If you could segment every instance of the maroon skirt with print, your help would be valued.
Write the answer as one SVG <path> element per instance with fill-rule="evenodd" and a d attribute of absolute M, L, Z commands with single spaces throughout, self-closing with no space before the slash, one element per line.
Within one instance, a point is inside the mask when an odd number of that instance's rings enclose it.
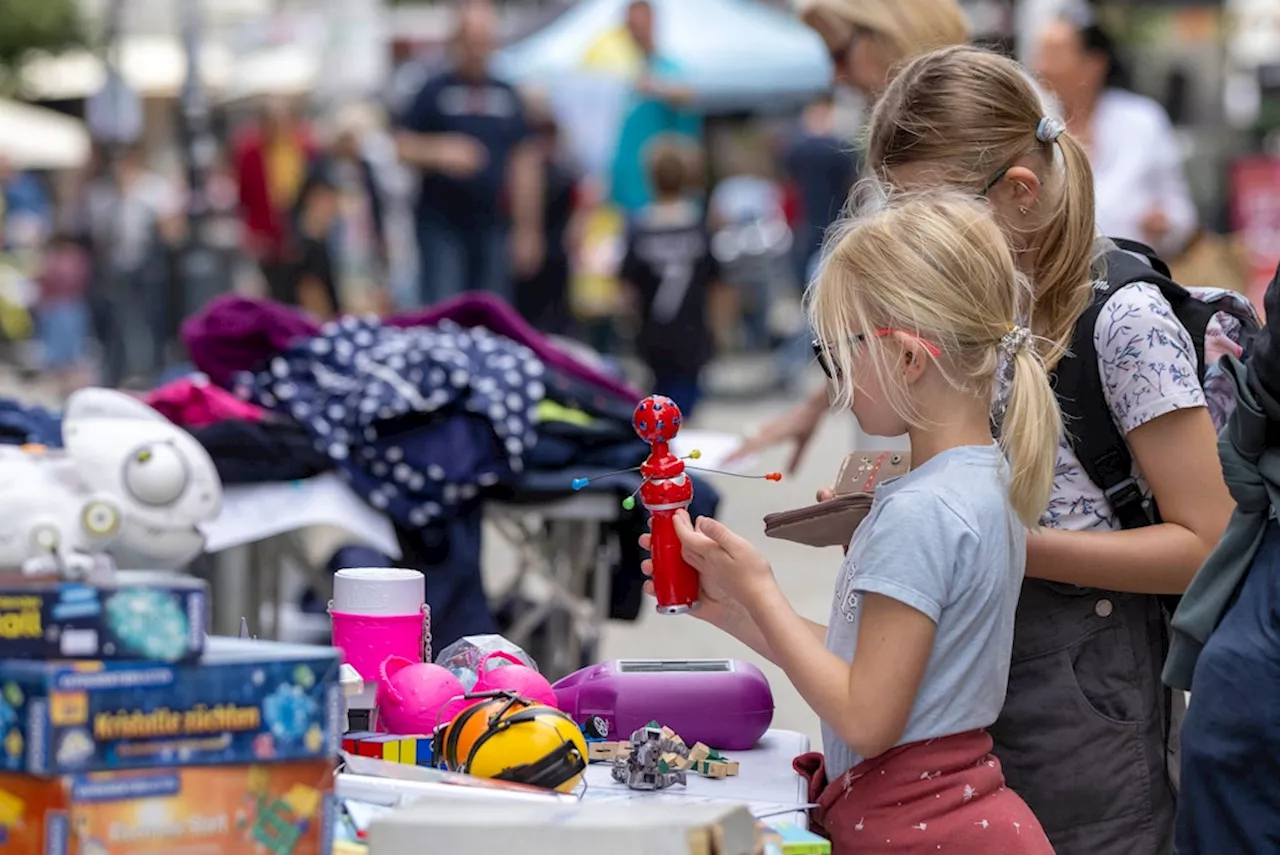
<path fill-rule="evenodd" d="M 902 745 L 857 765 L 832 783 L 827 778 L 822 754 L 809 753 L 795 759 L 793 768 L 809 781 L 809 800 L 818 805 L 811 818 L 812 829 L 833 841 L 833 855 L 1028 855 L 1053 855 L 1053 850 L 1041 826 L 1024 801 L 1006 786 L 999 762 L 991 753 L 992 739 L 984 729 L 946 737 Z"/>

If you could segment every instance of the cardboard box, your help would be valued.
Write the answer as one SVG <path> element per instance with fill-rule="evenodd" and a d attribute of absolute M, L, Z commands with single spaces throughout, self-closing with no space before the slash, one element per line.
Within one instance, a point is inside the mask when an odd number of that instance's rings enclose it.
<path fill-rule="evenodd" d="M 215 637 L 210 640 L 199 664 L 178 666 L 143 662 L 62 662 L 0 661 L 0 770 L 46 775 L 181 765 L 218 765 L 337 757 L 340 749 L 342 706 L 338 677 L 340 652 L 334 648 Z"/>
<path fill-rule="evenodd" d="M 155 855 L 198 852 L 202 855 L 330 855 L 333 829 L 332 808 L 333 762 L 323 760 L 273 765 L 162 769 L 94 773 L 50 779 L 0 772 L 0 851 L 37 855 Z"/>
<path fill-rule="evenodd" d="M 510 803 L 495 811 L 493 803 L 460 802 L 412 805 L 372 821 L 368 836 L 370 855 L 397 855 L 423 851 L 424 841 L 429 841 L 430 851 L 444 853 L 490 853 L 519 852 L 523 855 L 642 855 L 659 852 L 669 855 L 755 855 L 763 847 L 759 831 L 749 811 L 743 806 L 650 804 L 638 800 L 625 803 L 583 803 L 553 807 Z"/>
<path fill-rule="evenodd" d="M 203 649 L 207 632 L 208 586 L 203 580 L 169 574 L 120 572 L 112 585 L 93 585 L 55 580 L 17 580 L 7 577 L 0 581 L 0 659 L 93 659 L 150 660 L 174 663 L 196 662 Z"/>

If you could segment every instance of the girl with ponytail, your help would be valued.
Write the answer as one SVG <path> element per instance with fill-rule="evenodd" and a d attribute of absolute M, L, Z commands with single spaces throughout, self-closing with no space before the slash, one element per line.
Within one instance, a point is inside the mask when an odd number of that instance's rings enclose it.
<path fill-rule="evenodd" d="M 1051 855 L 1052 848 L 1031 810 L 1005 783 L 988 732 L 1004 701 L 1017 599 L 1023 578 L 1028 537 L 1047 507 L 1062 421 L 1030 328 L 1032 293 L 987 205 L 964 193 L 880 196 L 883 203 L 841 228 L 808 299 L 817 354 L 842 400 L 869 431 L 911 439 L 912 472 L 879 484 L 871 510 L 854 536 L 841 570 L 827 627 L 803 619 L 783 595 L 768 563 L 747 541 L 710 518 L 675 520 L 686 558 L 702 577 L 702 608 L 694 615 L 719 627 L 779 665 L 822 721 L 825 753 L 797 758 L 796 769 L 808 777 L 815 824 L 833 840 L 835 854 L 883 855 L 941 850 L 964 855 Z"/>
<path fill-rule="evenodd" d="M 1095 283 L 1106 281 L 1109 264 L 1134 261 L 1096 232 L 1092 175 L 1083 149 L 1052 115 L 1025 72 L 1011 60 L 974 48 L 950 48 L 920 57 L 900 70 L 877 103 L 868 131 L 868 164 L 880 177 L 901 188 L 951 186 L 987 201 L 1035 292 L 1031 325 L 1042 358 L 1051 369 L 1059 364 L 1088 307 L 1099 384 L 1068 384 L 1069 370 L 1054 379 L 1061 401 L 1101 398 L 1133 461 L 1126 485 L 1137 491 L 1154 524 L 1124 529 L 1113 507 L 1119 499 L 1090 481 L 1066 434 L 1056 443 L 1056 469 L 1043 534 L 1028 538 L 1027 576 L 1018 607 L 1007 702 L 991 733 L 1010 786 L 1031 805 L 1059 855 L 1165 855 L 1172 850 L 1177 735 L 1184 698 L 1163 688 L 1159 675 L 1168 647 L 1168 615 L 1161 595 L 1180 594 L 1218 542 L 1234 507 L 1217 456 L 1216 433 L 1201 386 L 1194 343 L 1157 285 L 1140 281 L 1118 288 L 1099 306 L 1094 306 Z"/>

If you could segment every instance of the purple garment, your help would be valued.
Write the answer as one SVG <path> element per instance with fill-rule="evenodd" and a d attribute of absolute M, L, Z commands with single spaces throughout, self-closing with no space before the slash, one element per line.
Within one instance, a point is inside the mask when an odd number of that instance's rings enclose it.
<path fill-rule="evenodd" d="M 527 324 L 512 306 L 500 298 L 486 292 L 468 292 L 459 296 L 411 313 L 385 319 L 385 325 L 398 327 L 433 326 L 446 318 L 464 327 L 485 327 L 495 334 L 507 338 L 528 348 L 547 366 L 629 401 L 638 401 L 643 395 L 622 381 L 594 369 L 553 344 Z"/>
<path fill-rule="evenodd" d="M 194 365 L 220 387 L 229 388 L 239 372 L 253 370 L 288 347 L 290 343 L 300 338 L 312 338 L 320 333 L 320 326 L 298 311 L 280 303 L 234 295 L 223 295 L 212 300 L 198 313 L 184 322 L 181 328 L 181 338 Z"/>
<path fill-rule="evenodd" d="M 240 371 L 253 371 L 299 338 L 313 338 L 321 333 L 321 327 L 298 310 L 273 301 L 226 294 L 209 302 L 203 310 L 182 324 L 181 337 L 193 363 L 217 385 L 229 388 Z M 556 346 L 528 325 L 508 303 L 490 294 L 472 292 L 440 303 L 434 307 L 386 319 L 385 325 L 403 328 L 438 325 L 441 320 L 450 320 L 464 327 L 483 327 L 530 349 L 545 365 L 630 402 L 639 400 L 643 395 L 625 383 L 590 366 Z"/>

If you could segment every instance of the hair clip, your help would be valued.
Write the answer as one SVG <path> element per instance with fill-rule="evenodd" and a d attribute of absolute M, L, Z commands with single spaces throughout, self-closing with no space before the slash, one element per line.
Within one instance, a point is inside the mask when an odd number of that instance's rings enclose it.
<path fill-rule="evenodd" d="M 998 351 L 1007 357 L 1013 357 L 1020 351 L 1030 346 L 1032 334 L 1028 328 L 1013 324 L 997 344 Z"/>
<path fill-rule="evenodd" d="M 1066 130 L 1065 124 L 1059 120 L 1045 115 L 1040 121 L 1036 130 L 1036 139 L 1043 143 L 1050 144 L 1055 143 L 1058 139 Z"/>

